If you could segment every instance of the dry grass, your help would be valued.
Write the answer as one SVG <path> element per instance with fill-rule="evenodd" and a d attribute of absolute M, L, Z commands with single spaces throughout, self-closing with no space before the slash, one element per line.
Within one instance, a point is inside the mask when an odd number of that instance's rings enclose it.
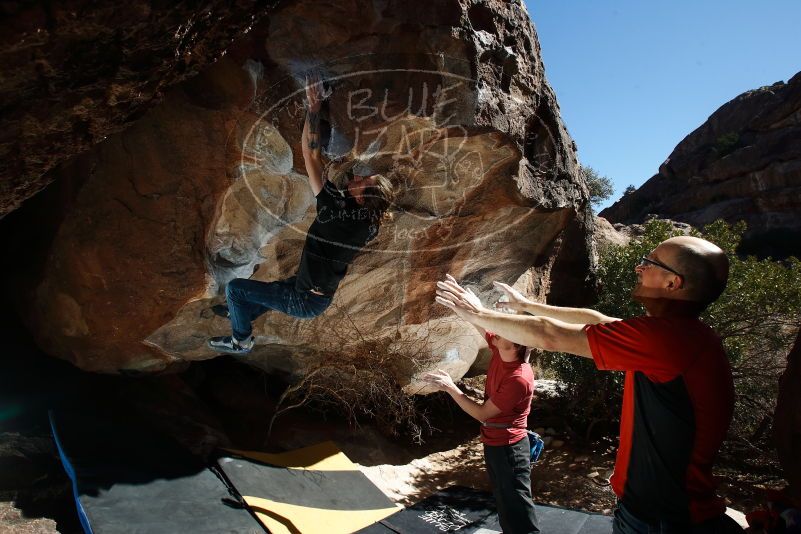
<path fill-rule="evenodd" d="M 436 363 L 434 342 L 427 336 L 421 340 L 403 341 L 398 330 L 393 337 L 386 336 L 378 339 L 368 339 L 355 324 L 347 312 L 342 311 L 342 326 L 331 329 L 332 335 L 330 346 L 302 371 L 300 380 L 286 389 L 279 399 L 268 429 L 268 437 L 277 418 L 289 410 L 304 406 L 324 412 L 333 411 L 345 417 L 351 426 L 358 426 L 360 420 L 370 420 L 383 432 L 393 436 L 402 434 L 410 437 L 416 443 L 421 443 L 424 436 L 432 430 L 427 414 L 418 399 L 404 391 L 403 384 L 408 378 Z"/>

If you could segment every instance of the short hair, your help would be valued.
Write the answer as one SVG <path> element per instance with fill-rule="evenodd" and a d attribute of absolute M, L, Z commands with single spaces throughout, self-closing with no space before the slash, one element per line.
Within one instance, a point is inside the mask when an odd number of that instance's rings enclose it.
<path fill-rule="evenodd" d="M 676 262 L 675 269 L 681 273 L 684 287 L 691 296 L 693 301 L 697 302 L 705 308 L 719 297 L 725 289 L 727 284 L 729 263 L 726 255 L 718 247 L 707 241 L 699 239 L 697 244 L 692 241 L 677 243 L 675 258 Z"/>
<path fill-rule="evenodd" d="M 519 360 L 525 363 L 529 362 L 532 349 L 526 346 L 517 343 L 513 343 L 516 349 L 516 353 Z"/>
<path fill-rule="evenodd" d="M 370 212 L 372 218 L 377 220 L 386 219 L 385 215 L 395 198 L 397 190 L 392 180 L 384 174 L 372 174 L 368 176 L 375 178 L 375 185 L 365 188 L 363 192 L 364 205 Z M 340 190 L 345 189 L 349 181 L 354 175 L 354 169 L 367 169 L 366 164 L 354 159 L 349 161 L 331 161 L 325 170 L 325 176 Z"/>
<path fill-rule="evenodd" d="M 396 191 L 394 186 L 390 179 L 381 174 L 376 174 L 371 177 L 375 179 L 375 184 L 364 189 L 363 194 L 364 202 L 364 206 L 370 210 L 375 218 L 380 218 L 388 209 L 394 200 Z"/>

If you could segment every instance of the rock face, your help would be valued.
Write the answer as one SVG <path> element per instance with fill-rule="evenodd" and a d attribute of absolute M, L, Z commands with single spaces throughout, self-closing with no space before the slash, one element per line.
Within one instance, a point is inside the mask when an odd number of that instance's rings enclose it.
<path fill-rule="evenodd" d="M 659 168 L 659 172 L 634 192 L 599 214 L 612 222 L 629 224 L 643 221 L 649 213 L 700 227 L 717 219 L 733 222 L 744 220 L 749 225 L 740 252 L 783 258 L 790 255 L 801 256 L 801 148 L 801 72 L 786 83 L 779 83 L 744 93 L 721 107 L 700 127 L 685 138 Z"/>
<path fill-rule="evenodd" d="M 646 232 L 646 224 L 637 224 L 625 225 L 621 223 L 612 224 L 602 217 L 595 217 L 595 222 L 593 235 L 595 243 L 595 247 L 599 252 L 608 247 L 613 247 L 626 246 L 633 240 L 638 240 L 644 236 Z M 673 231 L 689 236 L 694 228 L 689 224 L 665 219 L 657 220 L 671 225 Z"/>
<path fill-rule="evenodd" d="M 254 322 L 258 345 L 247 361 L 263 368 L 300 374 L 323 353 L 357 354 L 376 340 L 387 340 L 400 360 L 398 381 L 412 383 L 417 358 L 461 376 L 471 366 L 482 340 L 470 328 L 433 302 L 435 282 L 450 272 L 487 300 L 494 298 L 492 279 L 515 283 L 536 297 L 578 303 L 593 285 L 594 257 L 587 189 L 578 172 L 574 146 L 560 119 L 554 94 L 545 80 L 534 29 L 519 2 L 413 4 L 355 1 L 345 2 L 286 2 L 276 9 L 211 67 L 169 92 L 164 101 L 123 132 L 110 138 L 45 177 L 55 184 L 7 218 L 7 246 L 31 249 L 30 262 L 13 277 L 13 291 L 28 325 L 45 351 L 93 372 L 155 372 L 177 363 L 216 356 L 204 346 L 207 336 L 230 333 L 228 322 L 208 312 L 234 276 L 269 281 L 294 275 L 315 209 L 304 171 L 299 142 L 303 118 L 301 78 L 310 67 L 323 75 L 332 90 L 328 105 L 332 136 L 326 151 L 347 160 L 358 159 L 392 178 L 400 193 L 377 238 L 356 258 L 326 314 L 309 321 L 268 313 Z"/>
<path fill-rule="evenodd" d="M 630 242 L 631 238 L 626 227 L 622 225 L 614 226 L 602 217 L 595 217 L 594 237 L 597 249 L 600 250 L 607 247 L 618 246 L 625 246 Z"/>
<path fill-rule="evenodd" d="M 165 89 L 193 74 L 219 57 L 237 36 L 245 32 L 268 11 L 263 2 L 243 0 L 232 2 L 212 1 L 201 4 L 159 3 L 137 0 L 119 2 L 77 0 L 66 3 L 4 2 L 0 10 L 0 119 L 3 127 L 0 133 L 0 218 L 45 186 L 55 176 L 44 174 L 60 162 L 85 150 L 108 136 L 125 128 L 160 100 Z"/>

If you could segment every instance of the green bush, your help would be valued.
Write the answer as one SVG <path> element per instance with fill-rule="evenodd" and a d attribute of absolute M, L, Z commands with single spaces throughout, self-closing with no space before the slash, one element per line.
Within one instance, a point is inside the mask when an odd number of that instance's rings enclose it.
<path fill-rule="evenodd" d="M 785 359 L 801 321 L 801 262 L 794 258 L 780 262 L 771 259 L 739 258 L 735 253 L 746 227 L 742 222 L 733 226 L 718 221 L 692 234 L 705 238 L 721 247 L 730 258 L 730 276 L 726 291 L 703 315 L 702 319 L 719 333 L 732 365 L 737 395 L 734 421 L 732 425 L 733 434 L 744 440 L 757 441 L 766 435 L 777 394 L 778 375 L 783 371 Z M 589 439 L 599 422 L 617 424 L 621 403 L 623 373 L 598 372 L 591 360 L 551 352 L 540 357 L 540 365 L 564 384 L 561 389 L 562 399 L 567 405 L 565 412 L 568 425 L 579 435 Z M 634 269 L 641 256 L 647 254 L 663 240 L 682 233 L 665 221 L 653 220 L 646 224 L 644 235 L 622 247 L 610 247 L 600 251 L 598 278 L 602 285 L 596 309 L 610 316 L 628 318 L 643 314 L 643 308 L 629 297 L 636 280 Z"/>
<path fill-rule="evenodd" d="M 740 260 L 734 253 L 747 226 L 741 222 L 732 228 L 720 220 L 704 228 L 704 236 L 727 252 L 730 258 L 730 276 L 726 291 L 705 313 L 702 319 L 716 330 L 721 337 L 732 365 L 737 395 L 735 416 L 732 428 L 744 439 L 757 441 L 767 434 L 778 392 L 778 378 L 786 366 L 786 357 L 801 323 L 801 262 L 793 257 L 783 261 L 775 261 L 770 258 L 760 260 L 750 256 Z"/>

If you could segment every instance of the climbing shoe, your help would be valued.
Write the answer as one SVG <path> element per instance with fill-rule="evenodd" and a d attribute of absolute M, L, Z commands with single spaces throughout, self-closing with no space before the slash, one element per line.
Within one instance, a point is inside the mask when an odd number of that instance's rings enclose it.
<path fill-rule="evenodd" d="M 255 341 L 253 336 L 251 336 L 246 340 L 240 342 L 231 336 L 218 336 L 210 338 L 207 342 L 207 345 L 214 351 L 227 354 L 238 355 L 244 355 L 250 353 L 254 345 Z"/>

